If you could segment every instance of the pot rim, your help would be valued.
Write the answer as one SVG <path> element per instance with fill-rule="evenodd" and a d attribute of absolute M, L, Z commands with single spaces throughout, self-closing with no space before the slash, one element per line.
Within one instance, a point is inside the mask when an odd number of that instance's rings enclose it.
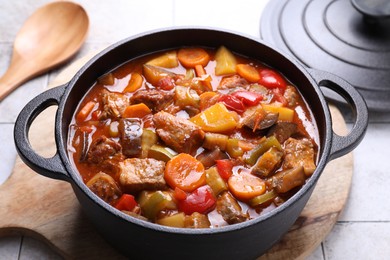
<path fill-rule="evenodd" d="M 298 201 L 300 197 L 313 190 L 329 159 L 332 143 L 332 132 L 330 111 L 324 96 L 321 91 L 318 85 L 307 70 L 291 56 L 269 45 L 260 39 L 235 31 L 212 27 L 190 26 L 179 26 L 158 29 L 140 33 L 117 42 L 105 48 L 88 61 L 74 76 L 68 84 L 59 104 L 56 119 L 57 124 L 55 133 L 58 152 L 65 167 L 70 177 L 72 185 L 76 184 L 79 189 L 87 195 L 88 199 L 92 200 L 104 210 L 135 225 L 161 232 L 180 234 L 196 235 L 213 234 L 220 234 L 237 230 L 248 228 L 281 213 Z M 114 50 L 130 41 L 156 34 L 163 34 L 170 31 L 181 31 L 196 30 L 221 32 L 248 39 L 256 42 L 277 53 L 285 58 L 304 75 L 314 89 L 321 104 L 323 114 L 325 122 L 324 137 L 324 142 L 320 141 L 319 158 L 316 169 L 312 175 L 300 189 L 291 197 L 281 205 L 253 219 L 240 223 L 215 228 L 191 229 L 170 227 L 157 224 L 138 219 L 128 215 L 114 208 L 102 200 L 88 188 L 81 178 L 79 173 L 69 159 L 66 148 L 68 136 L 63 135 L 62 130 L 69 125 L 64 126 L 62 122 L 62 117 L 64 113 L 65 105 L 70 93 L 83 73 L 103 57 Z M 155 49 L 143 54 L 148 54 L 165 49 Z M 120 65 L 116 65 L 107 69 L 111 70 Z M 303 97 L 309 106 L 308 97 Z M 129 60 L 137 57 L 129 57 Z M 316 123 L 319 119 L 315 118 Z"/>

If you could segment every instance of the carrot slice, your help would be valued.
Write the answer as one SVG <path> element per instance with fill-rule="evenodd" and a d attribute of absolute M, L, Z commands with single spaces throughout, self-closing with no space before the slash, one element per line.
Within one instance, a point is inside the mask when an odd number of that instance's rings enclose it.
<path fill-rule="evenodd" d="M 133 92 L 137 90 L 142 86 L 143 80 L 142 76 L 138 73 L 135 72 L 131 74 L 131 77 L 129 81 L 127 86 L 126 87 L 123 91 L 125 93 Z"/>
<path fill-rule="evenodd" d="M 265 193 L 266 189 L 265 181 L 253 175 L 248 171 L 242 170 L 233 175 L 229 178 L 228 183 L 229 189 L 235 197 L 241 200 L 248 200 L 254 197 Z"/>
<path fill-rule="evenodd" d="M 254 83 L 259 81 L 260 79 L 260 75 L 258 71 L 252 66 L 248 64 L 237 64 L 236 66 L 236 70 L 239 75 L 250 82 L 252 82 Z"/>
<path fill-rule="evenodd" d="M 177 187 L 186 192 L 191 192 L 198 188 L 206 183 L 206 177 L 204 168 L 203 164 L 190 155 L 185 153 L 182 153 L 172 158 L 169 162 L 167 162 L 164 174 L 164 177 L 167 183 L 173 188 Z"/>
<path fill-rule="evenodd" d="M 140 103 L 138 104 L 127 106 L 122 116 L 125 118 L 142 118 L 147 115 L 151 113 L 151 111 L 144 103 Z"/>
<path fill-rule="evenodd" d="M 95 106 L 96 104 L 96 102 L 92 101 L 90 101 L 83 106 L 83 107 L 78 113 L 76 117 L 76 121 L 79 123 L 84 122 Z"/>
<path fill-rule="evenodd" d="M 197 65 L 200 65 L 205 66 L 209 63 L 210 58 L 209 54 L 203 49 L 201 48 L 183 48 L 179 50 L 178 55 L 178 59 L 183 66 L 187 68 L 193 68 Z"/>
<path fill-rule="evenodd" d="M 207 74 L 203 66 L 199 64 L 195 66 L 195 70 L 197 77 L 203 77 L 203 76 L 207 75 Z M 211 83 L 211 77 L 208 75 L 206 79 L 205 77 L 204 80 L 203 79 L 202 84 L 206 87 L 208 91 L 212 91 L 213 89 Z"/>

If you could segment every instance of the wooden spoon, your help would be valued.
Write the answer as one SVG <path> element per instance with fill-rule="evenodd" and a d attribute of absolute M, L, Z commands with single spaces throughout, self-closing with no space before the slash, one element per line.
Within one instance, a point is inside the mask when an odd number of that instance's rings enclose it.
<path fill-rule="evenodd" d="M 89 25 L 89 20 L 86 11 L 78 4 L 64 1 L 50 3 L 38 9 L 24 24 L 15 39 L 11 63 L 8 69 L 0 79 L 0 101 L 23 83 L 32 78 L 39 75 L 64 62 L 77 52 L 83 43 L 86 37 Z"/>

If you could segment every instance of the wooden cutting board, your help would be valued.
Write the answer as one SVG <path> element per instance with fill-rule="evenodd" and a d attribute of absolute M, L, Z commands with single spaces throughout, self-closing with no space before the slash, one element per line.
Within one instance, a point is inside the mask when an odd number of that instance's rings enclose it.
<path fill-rule="evenodd" d="M 42 240 L 67 259 L 123 259 L 121 255 L 106 243 L 101 236 L 97 234 L 91 223 L 86 219 L 69 183 L 44 177 L 34 172 L 17 157 L 13 171 L 10 177 L 0 188 L 0 236 L 15 234 L 31 236 Z M 322 242 L 334 225 L 347 200 L 352 179 L 353 167 L 353 157 L 351 153 L 339 159 L 330 162 L 323 173 L 307 205 L 296 222 L 282 240 L 259 259 L 302 259 L 310 255 Z M 55 146 L 53 130 L 56 107 L 51 107 L 42 113 L 34 122 L 30 131 L 30 141 L 35 150 L 44 156 L 49 157 L 55 153 Z M 68 82 L 81 66 L 94 55 L 90 54 L 72 64 L 61 73 L 50 83 L 49 88 Z M 338 134 L 346 134 L 347 130 L 344 120 L 340 113 L 335 107 L 331 106 L 333 121 L 333 127 Z"/>

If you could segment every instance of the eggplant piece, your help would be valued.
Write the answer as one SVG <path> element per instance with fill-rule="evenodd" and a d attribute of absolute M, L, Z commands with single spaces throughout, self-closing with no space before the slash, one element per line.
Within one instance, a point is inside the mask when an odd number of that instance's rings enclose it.
<path fill-rule="evenodd" d="M 115 181 L 111 176 L 103 172 L 99 172 L 86 183 L 87 187 L 95 194 L 106 202 L 110 204 L 119 199 L 122 194 L 122 193 Z"/>
<path fill-rule="evenodd" d="M 219 148 L 216 148 L 212 150 L 206 150 L 198 155 L 196 158 L 196 159 L 202 163 L 205 168 L 208 168 L 216 164 L 216 160 L 227 159 L 229 158 L 227 154 L 226 153 L 221 151 Z"/>
<path fill-rule="evenodd" d="M 283 143 L 294 134 L 297 132 L 297 126 L 295 123 L 289 122 L 278 122 L 278 123 L 272 126 L 269 130 L 267 135 L 268 137 L 274 135 L 279 142 L 280 143 L 282 144 Z"/>
<path fill-rule="evenodd" d="M 257 128 L 253 130 L 259 130 L 266 129 L 270 127 L 275 124 L 278 120 L 279 116 L 279 113 L 268 112 L 267 111 L 265 116 L 257 126 Z"/>
<path fill-rule="evenodd" d="M 142 149 L 142 145 L 141 147 L 142 142 L 143 124 L 141 119 L 135 118 L 130 118 L 126 119 L 121 119 L 119 122 L 120 141 L 122 146 L 122 153 L 127 157 L 137 157 L 141 155 Z"/>
<path fill-rule="evenodd" d="M 243 222 L 247 220 L 248 216 L 248 215 L 243 213 L 241 207 L 233 196 L 228 192 L 224 192 L 218 197 L 217 202 L 216 208 L 219 214 L 221 214 L 224 220 L 229 224 L 234 224 Z"/>
<path fill-rule="evenodd" d="M 274 187 L 277 192 L 280 193 L 285 193 L 291 190 L 296 187 L 302 186 L 305 183 L 306 177 L 303 166 L 297 166 L 297 167 L 279 172 L 272 177 L 269 182 L 270 182 L 271 187 Z"/>
<path fill-rule="evenodd" d="M 211 224 L 207 216 L 207 215 L 202 214 L 197 212 L 195 212 L 188 216 L 186 216 L 185 221 L 184 223 L 186 228 L 208 228 L 212 225 Z"/>
<path fill-rule="evenodd" d="M 76 125 L 71 125 L 70 128 L 73 133 L 74 131 L 74 136 L 72 139 L 71 147 L 76 151 L 78 146 L 79 148 L 80 146 L 80 150 L 79 159 L 78 157 L 79 162 L 85 162 L 88 158 L 88 151 L 92 138 L 92 134 L 93 129 L 91 128 L 84 129 Z"/>
<path fill-rule="evenodd" d="M 207 132 L 205 135 L 204 141 L 202 146 L 207 149 L 211 149 L 218 148 L 223 151 L 225 151 L 229 137 L 226 135 L 217 133 L 213 133 Z"/>
<path fill-rule="evenodd" d="M 82 162 L 86 161 L 88 156 L 89 140 L 89 135 L 86 131 L 82 131 L 80 135 L 80 141 L 82 144 L 82 148 L 80 158 L 80 162 Z"/>
<path fill-rule="evenodd" d="M 267 111 L 266 111 L 260 106 L 259 106 L 254 109 L 249 109 L 245 112 L 243 116 L 242 125 L 244 125 L 249 128 L 253 130 L 253 132 L 257 130 L 261 130 L 269 128 L 275 124 L 278 120 L 279 119 L 279 115 L 280 114 Z"/>
<path fill-rule="evenodd" d="M 252 168 L 252 174 L 253 174 L 260 177 L 267 177 L 273 173 L 281 164 L 283 157 L 283 151 L 277 148 L 273 147 L 272 147 L 260 157 Z"/>

